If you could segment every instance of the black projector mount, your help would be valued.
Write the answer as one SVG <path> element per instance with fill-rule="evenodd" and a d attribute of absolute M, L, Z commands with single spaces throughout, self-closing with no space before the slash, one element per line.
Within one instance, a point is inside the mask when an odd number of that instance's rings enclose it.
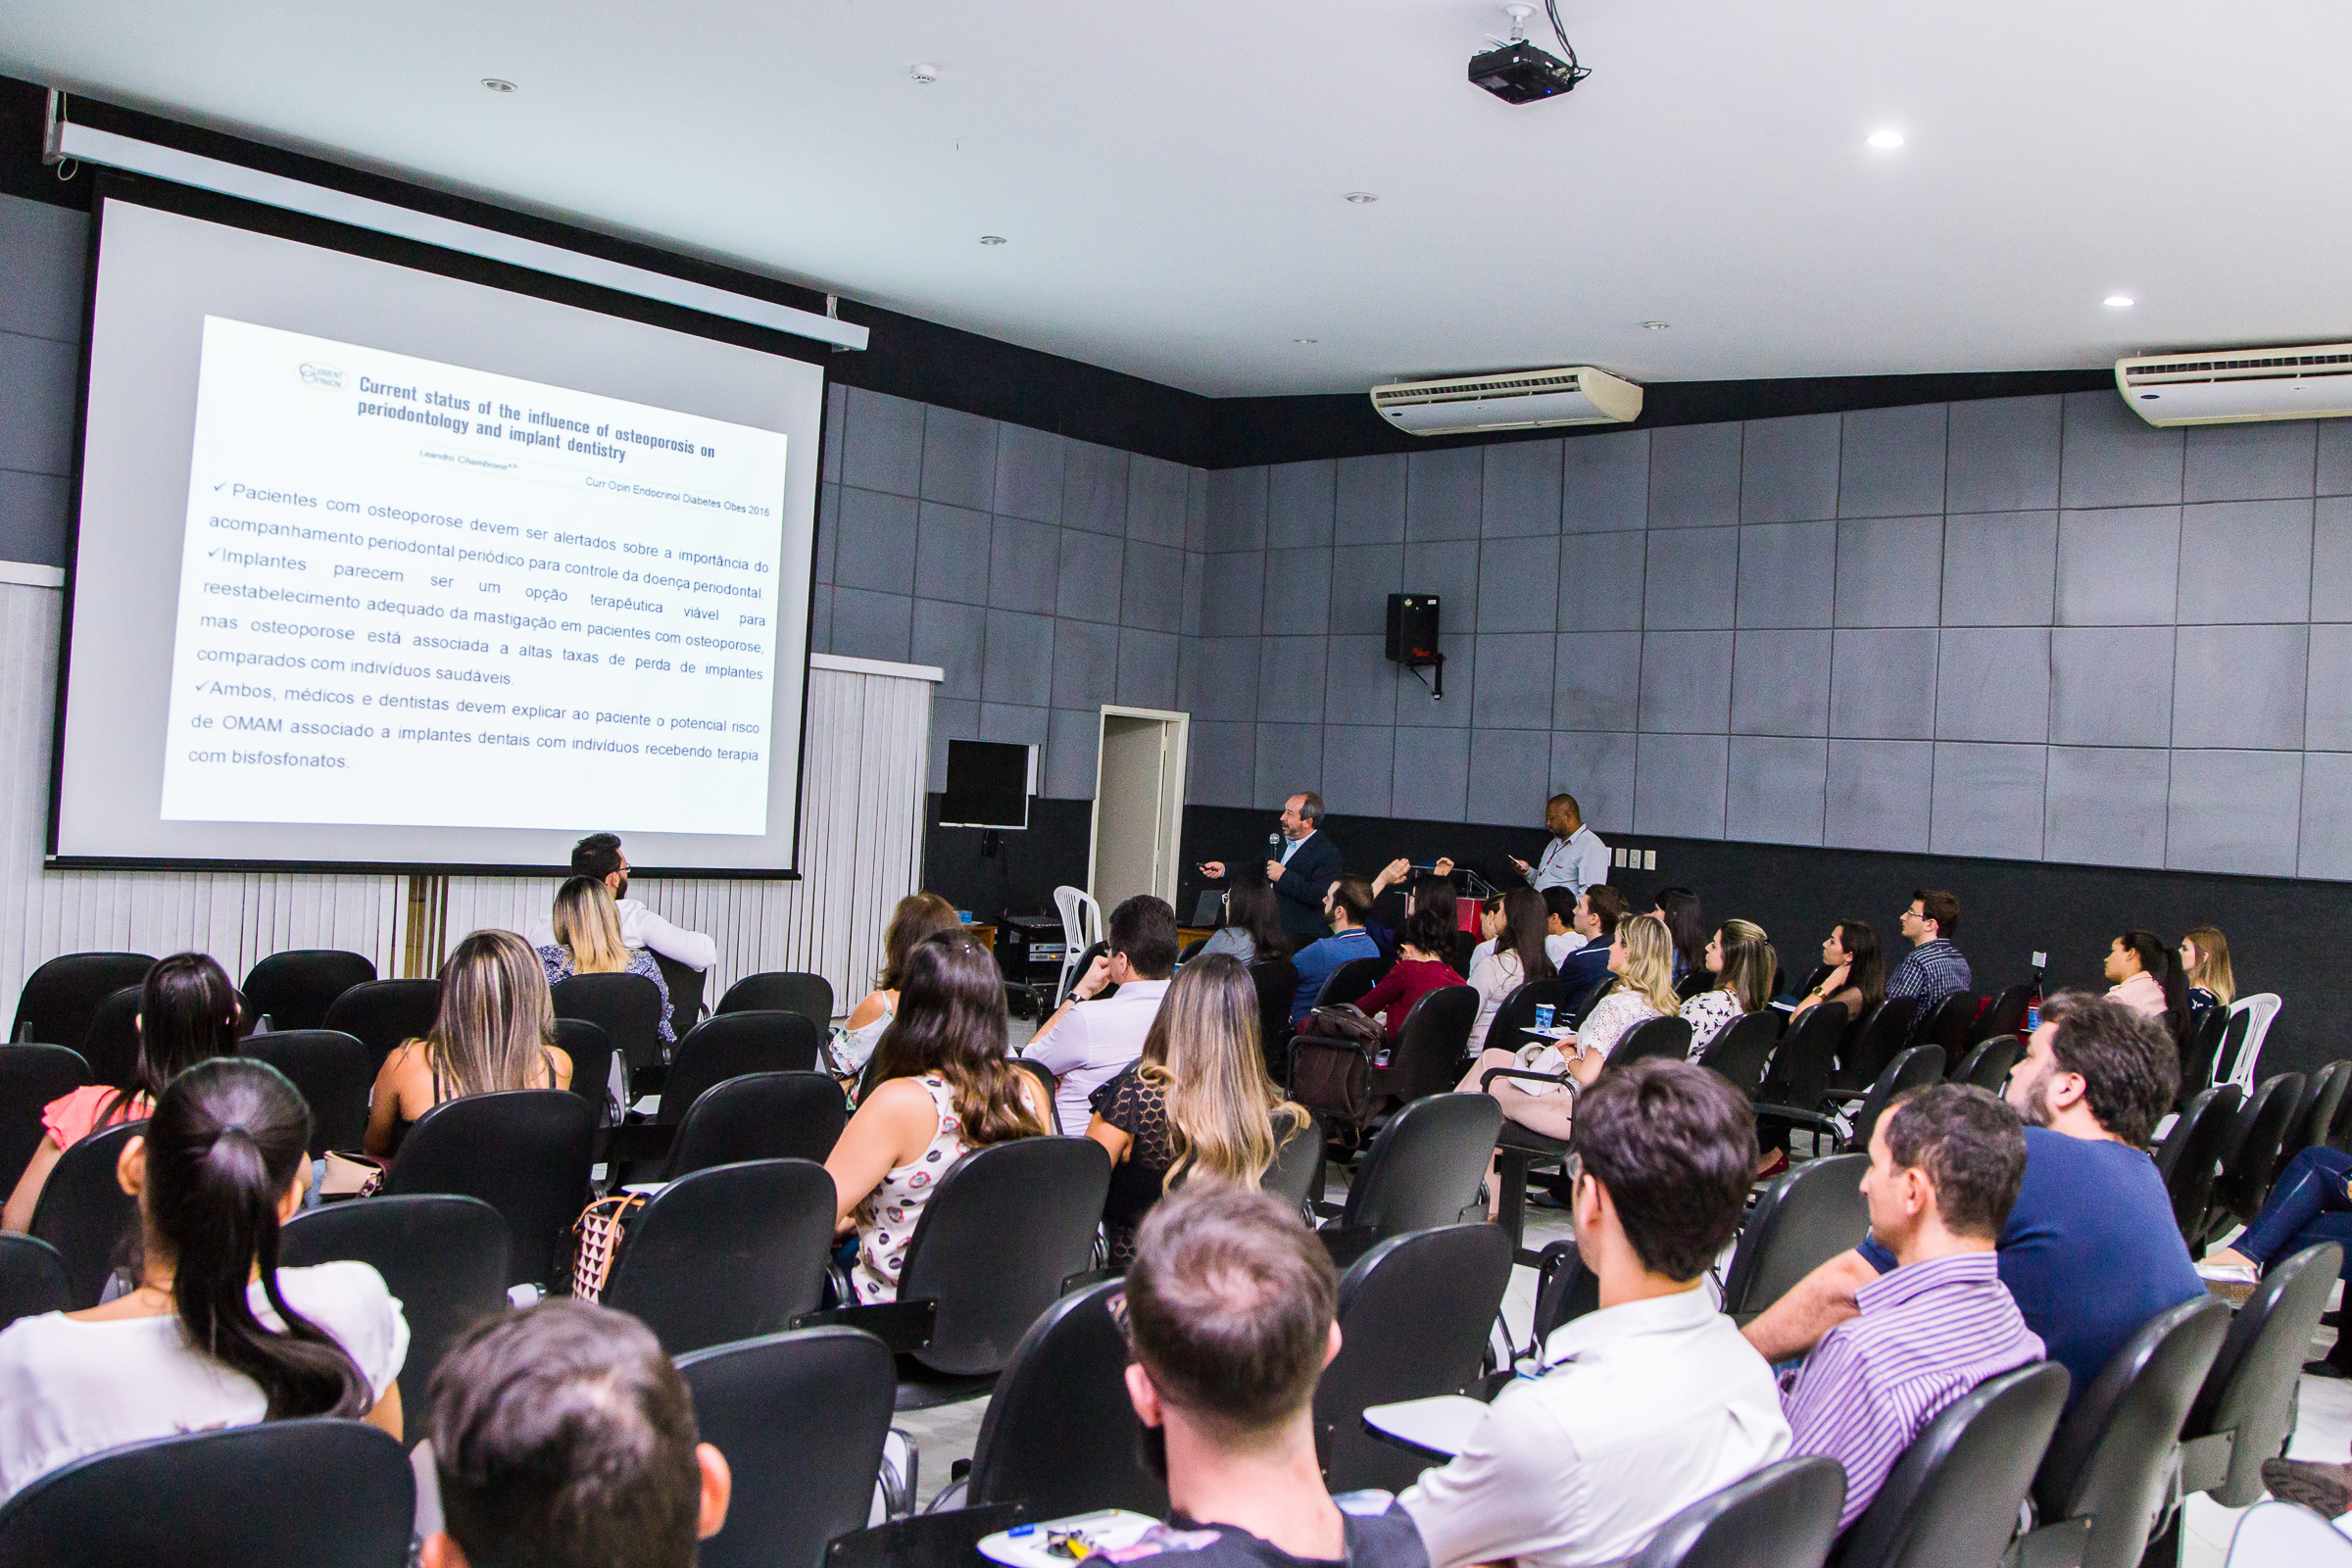
<path fill-rule="evenodd" d="M 1576 53 L 1567 38 L 1554 0 L 1544 0 L 1544 10 L 1566 58 L 1563 62 L 1526 40 L 1526 23 L 1536 7 L 1521 0 L 1500 7 L 1512 20 L 1510 38 L 1488 40 L 1496 46 L 1475 55 L 1468 66 L 1468 80 L 1510 104 L 1522 104 L 1567 93 L 1592 73 L 1578 63 Z"/>

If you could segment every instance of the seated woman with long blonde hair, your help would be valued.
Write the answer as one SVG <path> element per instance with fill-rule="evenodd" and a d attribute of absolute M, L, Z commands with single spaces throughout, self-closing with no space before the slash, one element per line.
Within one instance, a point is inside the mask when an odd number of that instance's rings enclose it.
<path fill-rule="evenodd" d="M 569 1087 L 573 1063 L 558 1045 L 549 989 L 539 957 L 521 937 L 507 931 L 480 931 L 461 942 L 441 968 L 438 1017 L 427 1037 L 409 1041 L 387 1057 L 373 1082 L 365 1152 L 379 1158 L 393 1158 L 413 1124 L 439 1103 L 465 1096 L 515 1090 Z"/>
<path fill-rule="evenodd" d="M 664 978 L 650 950 L 624 946 L 617 906 L 604 881 L 585 876 L 573 876 L 561 885 L 553 907 L 554 942 L 536 949 L 549 986 L 577 974 L 627 973 L 650 979 L 660 996 L 659 1035 L 665 1044 L 674 1044 L 670 1003 Z"/>
<path fill-rule="evenodd" d="M 1113 1170 L 1102 1220 L 1112 1265 L 1132 1262 L 1138 1230 L 1145 1216 L 1165 1191 L 1184 1180 L 1210 1179 L 1257 1187 L 1283 1143 L 1308 1124 L 1305 1110 L 1282 1097 L 1263 1066 L 1258 995 L 1247 967 L 1231 954 L 1200 956 L 1181 970 L 1163 999 L 1136 1062 L 1093 1092 L 1089 1135 L 1111 1153 Z"/>

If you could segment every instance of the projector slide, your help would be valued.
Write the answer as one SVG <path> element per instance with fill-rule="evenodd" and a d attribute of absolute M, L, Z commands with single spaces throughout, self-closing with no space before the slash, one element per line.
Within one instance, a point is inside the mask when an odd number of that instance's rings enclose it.
<path fill-rule="evenodd" d="M 621 831 L 760 835 L 767 831 L 770 759 L 796 765 L 770 747 L 787 438 L 779 433 L 209 315 L 205 318 L 175 630 L 162 818 L 188 821 L 520 827 L 592 820 Z"/>

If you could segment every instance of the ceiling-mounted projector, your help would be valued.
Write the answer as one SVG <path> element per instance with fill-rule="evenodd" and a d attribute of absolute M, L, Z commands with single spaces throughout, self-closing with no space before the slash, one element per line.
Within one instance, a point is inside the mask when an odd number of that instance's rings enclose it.
<path fill-rule="evenodd" d="M 1630 422 L 1640 416 L 1643 396 L 1642 387 L 1590 366 L 1384 384 L 1371 389 L 1370 398 L 1382 417 L 1404 432 L 1424 436 L 1607 422 Z"/>
<path fill-rule="evenodd" d="M 2352 342 L 2305 346 L 2229 350 L 2133 357 L 2118 361 L 2116 368 L 2117 386 L 2132 410 L 2152 425 L 2161 426 L 2352 416 Z"/>
<path fill-rule="evenodd" d="M 1525 37 L 1526 22 L 1536 7 L 1514 0 L 1500 8 L 1512 21 L 1509 39 L 1488 37 L 1494 47 L 1473 56 L 1468 68 L 1468 80 L 1511 104 L 1523 104 L 1569 92 L 1592 72 L 1579 64 L 1558 17 L 1555 0 L 1544 0 L 1547 15 L 1567 59 L 1563 61 L 1529 43 Z"/>

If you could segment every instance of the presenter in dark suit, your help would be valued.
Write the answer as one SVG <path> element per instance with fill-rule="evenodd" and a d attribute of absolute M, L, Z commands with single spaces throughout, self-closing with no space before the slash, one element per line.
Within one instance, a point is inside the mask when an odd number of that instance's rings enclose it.
<path fill-rule="evenodd" d="M 1323 903 L 1332 883 L 1342 875 L 1342 854 L 1318 829 L 1325 810 L 1320 795 L 1307 791 L 1288 798 L 1280 818 L 1282 844 L 1278 858 L 1270 856 L 1263 868 L 1277 895 L 1282 922 L 1287 931 L 1312 941 L 1328 933 Z M 1223 861 L 1204 861 L 1199 867 L 1208 877 L 1221 880 L 1227 872 Z"/>

